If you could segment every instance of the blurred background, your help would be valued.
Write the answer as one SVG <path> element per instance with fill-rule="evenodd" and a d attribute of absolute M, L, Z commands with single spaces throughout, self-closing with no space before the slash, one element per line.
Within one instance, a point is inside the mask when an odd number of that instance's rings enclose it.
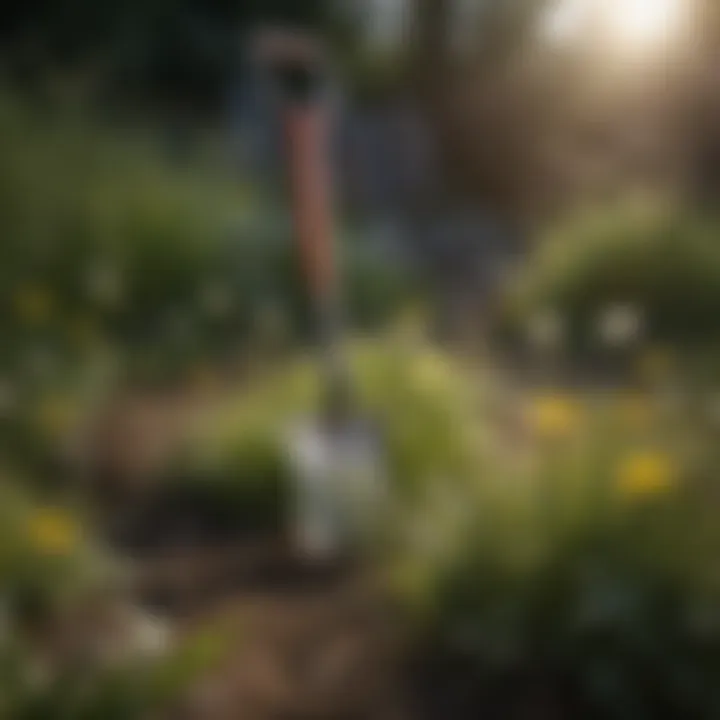
<path fill-rule="evenodd" d="M 6 9 L 0 27 L 0 716 L 9 720 L 118 718 L 378 719 L 719 717 L 720 711 L 720 540 L 715 503 L 720 501 L 720 6 L 710 0 L 53 0 L 29 0 Z M 285 447 L 288 425 L 320 408 L 322 379 L 313 306 L 296 247 L 282 134 L 283 95 L 268 64 L 255 51 L 259 31 L 280 27 L 310 35 L 326 50 L 328 74 L 321 101 L 333 120 L 326 139 L 349 356 L 359 407 L 381 426 L 385 496 L 360 561 L 320 571 L 298 557 L 288 534 L 298 479 Z"/>

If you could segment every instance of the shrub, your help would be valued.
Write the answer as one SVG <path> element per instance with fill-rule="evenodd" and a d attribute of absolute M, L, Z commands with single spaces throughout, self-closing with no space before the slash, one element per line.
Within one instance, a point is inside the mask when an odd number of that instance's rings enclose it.
<path fill-rule="evenodd" d="M 229 181 L 208 176 L 208 172 L 182 172 L 167 166 L 147 139 L 119 138 L 74 116 L 52 113 L 42 117 L 31 107 L 4 95 L 0 104 L 0 134 L 4 161 L 0 182 L 0 223 L 5 240 L 0 294 L 3 307 L 3 374 L 18 383 L 36 381 L 36 375 L 82 375 L 76 367 L 111 352 L 128 361 L 140 354 L 151 355 L 163 346 L 168 369 L 188 350 L 185 324 L 203 322 L 217 333 L 227 326 L 203 315 L 198 297 L 207 283 L 225 281 L 228 237 L 242 203 L 235 201 Z M 32 361 L 39 354 L 48 362 Z"/>
<path fill-rule="evenodd" d="M 28 495 L 24 483 L 4 478 L 0 488 L 0 691 L 0 718 L 66 718 L 77 720 L 145 718 L 150 711 L 163 710 L 176 701 L 194 680 L 224 654 L 223 643 L 213 628 L 207 628 L 173 644 L 158 620 L 144 614 L 129 604 L 122 591 L 125 584 L 118 565 L 93 537 L 79 512 L 66 505 L 44 503 Z"/>
<path fill-rule="evenodd" d="M 179 470 L 170 477 L 170 487 L 193 493 L 199 507 L 201 497 L 215 508 L 215 517 L 224 517 L 237 526 L 278 527 L 288 511 L 292 491 L 286 444 L 292 424 L 313 417 L 320 411 L 316 362 L 308 357 L 254 381 L 252 386 L 200 421 L 197 430 L 178 462 Z M 464 369 L 445 355 L 424 345 L 411 345 L 387 338 L 383 343 L 355 342 L 350 351 L 356 384 L 358 412 L 375 423 L 381 431 L 388 477 L 393 493 L 389 502 L 418 495 L 425 485 L 440 482 L 450 485 L 469 475 L 474 452 L 465 429 L 473 410 L 474 395 L 463 382 Z"/>
<path fill-rule="evenodd" d="M 75 511 L 68 507 L 43 504 L 29 497 L 22 481 L 4 478 L 0 487 L 0 536 L 0 584 L 2 588 L 3 613 L 9 611 L 17 618 L 27 617 L 34 622 L 39 619 L 51 617 L 55 612 L 112 582 L 116 571 L 110 559 L 90 536 L 86 525 Z"/>
<path fill-rule="evenodd" d="M 110 663 L 98 661 L 93 657 L 56 658 L 52 661 L 21 637 L 7 633 L 0 643 L 0 715 L 15 720 L 31 720 L 35 718 L 71 720 L 138 720 L 174 709 L 183 701 L 190 687 L 222 658 L 226 651 L 224 644 L 215 631 L 204 630 L 165 650 L 160 657 L 136 652 Z"/>
<path fill-rule="evenodd" d="M 208 169 L 200 159 L 180 169 L 167 163 L 150 137 L 110 131 L 73 112 L 40 109 L 0 91 L 0 231 L 3 237 L 3 260 L 0 270 L 0 444 L 5 455 L 34 471 L 55 468 L 68 433 L 37 419 L 60 395 L 77 420 L 120 382 L 179 383 L 198 373 L 198 368 L 216 365 L 246 352 L 264 351 L 265 342 L 286 347 L 309 336 L 312 326 L 284 211 L 217 168 Z M 416 291 L 408 274 L 356 240 L 346 242 L 348 313 L 360 328 L 382 324 Z"/>
<path fill-rule="evenodd" d="M 302 308 L 304 299 L 285 211 L 220 170 L 210 171 L 199 161 L 180 169 L 167 164 L 150 138 L 112 132 L 70 113 L 40 111 L 6 94 L 0 97 L 0 150 L 4 160 L 0 176 L 0 227 L 4 240 L 0 287 L 3 339 L 0 373 L 19 381 L 33 374 L 83 374 L 77 367 L 110 352 L 139 372 L 154 370 L 156 376 L 167 376 L 204 358 L 215 359 L 234 352 L 252 342 L 269 302 L 284 316 L 289 336 L 308 327 Z M 352 241 L 347 253 L 350 314 L 362 324 L 384 321 L 412 291 L 409 280 L 399 267 Z M 34 362 L 40 354 L 47 362 Z"/>
<path fill-rule="evenodd" d="M 703 429 L 652 398 L 604 398 L 543 397 L 518 410 L 526 428 L 505 445 L 495 434 L 473 486 L 431 496 L 422 512 L 415 508 L 407 520 L 405 556 L 392 579 L 406 609 L 413 610 L 438 665 L 453 658 L 459 662 L 459 682 L 470 695 L 468 717 L 493 706 L 500 714 L 552 712 L 562 717 L 679 717 L 687 713 L 712 718 L 718 709 L 717 673 L 720 650 L 719 592 L 717 562 L 720 540 L 713 512 L 699 479 L 716 468 L 716 458 L 698 459 L 693 441 Z M 566 408 L 571 401 L 574 414 L 553 415 L 552 433 L 546 433 L 549 402 Z M 524 711 L 515 702 L 526 702 Z"/>
<path fill-rule="evenodd" d="M 613 307 L 624 306 L 636 308 L 644 317 L 644 336 L 655 342 L 684 344 L 717 342 L 717 324 L 714 319 L 720 309 L 720 245 L 717 241 L 717 221 L 673 207 L 626 202 L 621 205 L 586 211 L 564 221 L 541 240 L 529 258 L 512 293 L 508 315 L 515 328 L 527 325 L 537 313 L 552 309 L 566 320 L 570 343 L 577 349 L 599 349 L 598 327 L 604 312 Z"/>

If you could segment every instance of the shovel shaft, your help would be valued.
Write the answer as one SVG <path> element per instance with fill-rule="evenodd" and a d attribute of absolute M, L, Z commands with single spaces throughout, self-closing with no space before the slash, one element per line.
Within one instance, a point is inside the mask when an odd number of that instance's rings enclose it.
<path fill-rule="evenodd" d="M 326 390 L 326 409 L 330 420 L 337 420 L 349 410 L 349 378 L 342 350 L 342 321 L 338 265 L 333 240 L 332 184 L 328 154 L 329 121 L 327 110 L 314 98 L 301 103 L 289 103 L 285 111 L 284 123 L 288 165 L 289 185 L 295 231 L 302 268 L 315 313 L 323 361 L 323 379 Z"/>
<path fill-rule="evenodd" d="M 327 123 L 324 113 L 311 105 L 290 106 L 286 111 L 285 124 L 289 178 L 294 223 L 303 269 L 313 300 L 317 306 L 332 302 L 337 292 L 337 276 L 332 239 L 333 235 L 329 172 L 324 143 Z"/>

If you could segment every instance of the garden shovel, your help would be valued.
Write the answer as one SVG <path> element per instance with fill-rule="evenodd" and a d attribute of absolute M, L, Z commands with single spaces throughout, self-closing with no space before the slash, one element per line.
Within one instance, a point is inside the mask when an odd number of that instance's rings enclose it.
<path fill-rule="evenodd" d="M 284 148 L 295 238 L 316 325 L 320 379 L 323 391 L 318 416 L 302 420 L 292 431 L 289 445 L 296 490 L 293 517 L 293 534 L 301 552 L 312 558 L 330 558 L 354 552 L 371 534 L 381 510 L 382 484 L 380 443 L 371 423 L 357 412 L 354 402 L 352 380 L 344 345 L 340 276 L 333 238 L 332 187 L 329 156 L 330 122 L 325 90 L 323 61 L 318 47 L 312 40 L 298 34 L 274 33 L 263 37 L 263 56 L 269 63 L 280 92 Z"/>

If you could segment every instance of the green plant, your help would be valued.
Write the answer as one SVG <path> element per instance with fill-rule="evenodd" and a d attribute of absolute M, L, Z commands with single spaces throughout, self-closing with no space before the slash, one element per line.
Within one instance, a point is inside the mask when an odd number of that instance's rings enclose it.
<path fill-rule="evenodd" d="M 169 487 L 191 492 L 198 502 L 214 505 L 216 517 L 232 517 L 237 524 L 278 526 L 288 509 L 293 486 L 285 446 L 294 424 L 310 419 L 319 412 L 320 390 L 315 359 L 303 358 L 254 380 L 251 385 L 210 414 L 200 418 L 197 427 L 168 480 Z M 465 430 L 474 411 L 474 397 L 482 393 L 479 382 L 477 392 L 469 392 L 463 380 L 466 370 L 447 356 L 422 343 L 409 344 L 390 335 L 380 342 L 357 341 L 348 348 L 357 388 L 358 411 L 372 419 L 381 431 L 388 479 L 392 490 L 390 502 L 416 495 L 428 484 L 461 482 L 472 473 L 474 453 L 471 435 Z"/>
<path fill-rule="evenodd" d="M 269 304 L 281 315 L 289 338 L 308 331 L 305 291 L 299 278 L 287 213 L 247 184 L 241 185 L 220 170 L 210 171 L 198 160 L 185 169 L 168 164 L 150 138 L 113 132 L 73 113 L 39 110 L 5 92 L 0 95 L 0 147 L 4 160 L 0 176 L 0 227 L 4 240 L 0 285 L 1 329 L 4 340 L 0 360 L 0 375 L 19 384 L 38 382 L 38 376 L 82 377 L 85 369 L 112 354 L 133 371 L 166 378 L 204 360 L 214 361 L 253 343 Z M 385 321 L 415 291 L 406 271 L 354 241 L 346 242 L 350 314 L 361 326 Z"/>
<path fill-rule="evenodd" d="M 34 474 L 56 473 L 72 425 L 82 425 L 98 402 L 121 383 L 181 384 L 198 373 L 199 368 L 216 366 L 241 355 L 263 353 L 265 343 L 286 348 L 313 333 L 306 292 L 299 276 L 287 213 L 251 187 L 194 158 L 182 169 L 166 161 L 151 136 L 114 131 L 72 110 L 41 109 L 0 88 L 0 231 L 3 237 L 3 261 L 0 273 L 0 447 L 4 457 Z M 408 273 L 355 240 L 344 239 L 349 315 L 357 327 L 378 327 L 417 292 Z M 60 396 L 64 397 L 66 428 L 58 414 L 48 425 L 46 409 Z"/>
<path fill-rule="evenodd" d="M 704 345 L 717 342 L 717 325 L 714 319 L 720 309 L 720 246 L 716 241 L 717 219 L 672 206 L 626 201 L 617 205 L 586 210 L 564 220 L 543 237 L 527 261 L 518 282 L 512 290 L 506 311 L 506 322 L 517 331 L 527 325 L 538 312 L 551 309 L 563 318 L 567 331 L 567 341 L 571 348 L 599 351 L 602 343 L 598 335 L 598 326 L 603 314 L 610 308 L 619 304 L 635 308 L 642 315 L 644 336 L 655 342 Z"/>
<path fill-rule="evenodd" d="M 573 397 L 574 415 L 565 410 L 571 400 L 553 396 L 521 401 L 511 444 L 502 443 L 503 430 L 496 427 L 473 484 L 431 497 L 408 511 L 405 545 L 393 581 L 405 608 L 413 610 L 423 637 L 440 659 L 460 658 L 466 682 L 480 704 L 498 688 L 513 688 L 500 698 L 500 713 L 511 713 L 516 698 L 542 697 L 532 711 L 552 709 L 563 717 L 575 715 L 609 718 L 679 717 L 689 712 L 698 717 L 713 717 L 718 709 L 717 673 L 720 669 L 720 625 L 717 562 L 720 540 L 706 488 L 697 479 L 716 468 L 711 457 L 700 460 L 691 442 L 702 427 L 654 398 Z M 483 705 L 468 710 L 469 714 L 482 712 Z"/>
<path fill-rule="evenodd" d="M 155 620 L 120 601 L 121 581 L 118 564 L 94 541 L 80 514 L 69 506 L 42 503 L 28 495 L 25 483 L 5 479 L 0 487 L 0 693 L 0 718 L 11 720 L 52 719 L 77 720 L 145 718 L 149 712 L 166 708 L 178 698 L 199 675 L 220 659 L 224 649 L 223 635 L 210 626 L 169 646 L 169 635 Z"/>
<path fill-rule="evenodd" d="M 171 709 L 182 699 L 194 682 L 215 665 L 225 654 L 224 643 L 215 631 L 201 631 L 186 639 L 160 657 L 147 657 L 139 654 L 112 664 L 78 660 L 50 663 L 46 657 L 39 656 L 36 649 L 16 637 L 5 637 L 0 645 L 0 667 L 2 671 L 0 682 L 0 717 L 7 720 L 140 720 Z"/>
<path fill-rule="evenodd" d="M 80 516 L 69 507 L 41 503 L 27 495 L 26 484 L 15 478 L 10 481 L 6 477 L 0 486 L 0 581 L 3 603 L 18 617 L 27 617 L 28 622 L 33 623 L 46 619 L 83 596 L 112 581 L 116 571 L 110 559 L 92 539 Z"/>

